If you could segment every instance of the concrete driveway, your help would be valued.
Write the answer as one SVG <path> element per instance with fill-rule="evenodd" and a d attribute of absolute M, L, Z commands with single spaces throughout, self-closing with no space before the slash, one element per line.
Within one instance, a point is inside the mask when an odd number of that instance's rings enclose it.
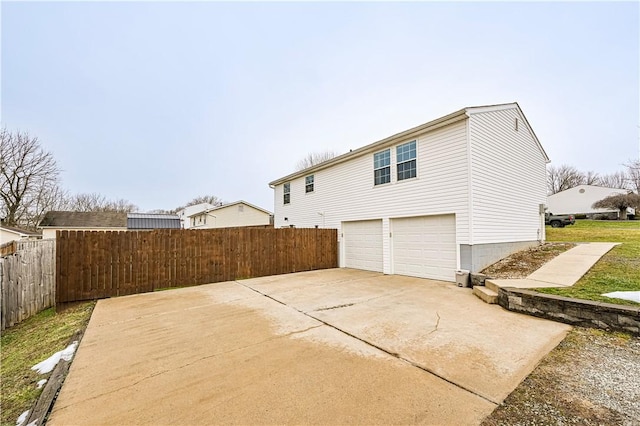
<path fill-rule="evenodd" d="M 251 279 L 103 300 L 98 303 L 49 420 L 50 425 L 91 424 L 397 424 L 477 424 L 501 402 L 570 329 L 566 325 L 508 312 L 497 306 L 484 304 L 468 290 L 450 283 L 346 269 L 333 269 Z"/>

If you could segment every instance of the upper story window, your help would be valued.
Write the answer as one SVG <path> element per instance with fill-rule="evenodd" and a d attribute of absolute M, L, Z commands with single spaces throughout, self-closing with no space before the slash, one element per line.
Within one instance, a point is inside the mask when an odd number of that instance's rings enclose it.
<path fill-rule="evenodd" d="M 385 150 L 374 154 L 374 185 L 378 185 L 390 182 L 391 171 L 390 164 L 390 149 Z"/>
<path fill-rule="evenodd" d="M 310 175 L 310 176 L 305 177 L 305 193 L 309 193 L 314 191 L 314 175 Z"/>
<path fill-rule="evenodd" d="M 283 192 L 284 194 L 283 199 L 283 203 L 285 204 L 289 204 L 290 202 L 290 183 L 285 183 L 283 186 L 284 191 Z"/>
<path fill-rule="evenodd" d="M 397 179 L 398 181 L 416 177 L 416 141 L 412 141 L 398 146 L 396 147 L 397 169 Z"/>

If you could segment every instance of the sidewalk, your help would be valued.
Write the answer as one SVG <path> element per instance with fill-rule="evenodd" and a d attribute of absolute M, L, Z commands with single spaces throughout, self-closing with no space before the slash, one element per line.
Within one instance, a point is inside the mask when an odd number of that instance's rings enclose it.
<path fill-rule="evenodd" d="M 605 254 L 620 243 L 581 243 L 575 247 L 559 255 L 547 263 L 524 279 L 490 279 L 489 281 L 498 287 L 511 287 L 524 289 L 529 288 L 562 287 L 568 287 L 572 286 Z"/>

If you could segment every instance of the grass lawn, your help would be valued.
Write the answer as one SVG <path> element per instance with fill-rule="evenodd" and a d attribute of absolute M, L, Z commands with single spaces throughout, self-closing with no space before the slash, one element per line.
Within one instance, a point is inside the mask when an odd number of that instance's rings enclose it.
<path fill-rule="evenodd" d="M 601 294 L 616 291 L 640 291 L 640 221 L 602 221 L 580 220 L 573 225 L 562 228 L 556 228 L 546 227 L 547 241 L 554 242 L 617 242 L 621 243 L 601 258 L 599 262 L 573 286 L 568 288 L 553 288 L 537 289 L 539 292 L 583 299 L 629 305 L 638 305 L 633 302 L 601 296 Z"/>
<path fill-rule="evenodd" d="M 56 314 L 53 308 L 47 309 L 15 326 L 3 331 L 0 340 L 1 349 L 0 368 L 1 390 L 0 394 L 1 422 L 2 426 L 9 425 L 15 426 L 17 419 L 21 413 L 31 408 L 43 389 L 37 389 L 36 383 L 43 378 L 49 379 L 50 373 L 41 375 L 31 369 L 31 367 L 63 349 L 69 344 L 70 339 L 76 331 L 84 329 L 89 321 L 95 302 L 86 302 L 75 306 Z"/>

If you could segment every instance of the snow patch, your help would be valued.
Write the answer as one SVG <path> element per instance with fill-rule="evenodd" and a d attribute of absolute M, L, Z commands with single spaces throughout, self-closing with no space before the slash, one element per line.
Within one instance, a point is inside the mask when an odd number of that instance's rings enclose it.
<path fill-rule="evenodd" d="M 16 426 L 21 426 L 27 419 L 29 412 L 29 410 L 28 410 L 24 412 L 18 417 L 18 418 L 16 422 Z"/>
<path fill-rule="evenodd" d="M 37 382 L 37 389 L 41 389 L 47 381 L 47 379 L 43 379 Z"/>
<path fill-rule="evenodd" d="M 615 291 L 617 292 L 612 292 L 601 295 L 603 296 L 611 298 L 615 298 L 632 301 L 640 303 L 640 291 Z"/>
<path fill-rule="evenodd" d="M 78 341 L 75 341 L 62 351 L 57 352 L 47 359 L 30 368 L 35 371 L 36 371 L 40 374 L 45 374 L 51 372 L 60 360 L 61 359 L 68 361 L 72 359 L 76 349 L 78 345 Z"/>

